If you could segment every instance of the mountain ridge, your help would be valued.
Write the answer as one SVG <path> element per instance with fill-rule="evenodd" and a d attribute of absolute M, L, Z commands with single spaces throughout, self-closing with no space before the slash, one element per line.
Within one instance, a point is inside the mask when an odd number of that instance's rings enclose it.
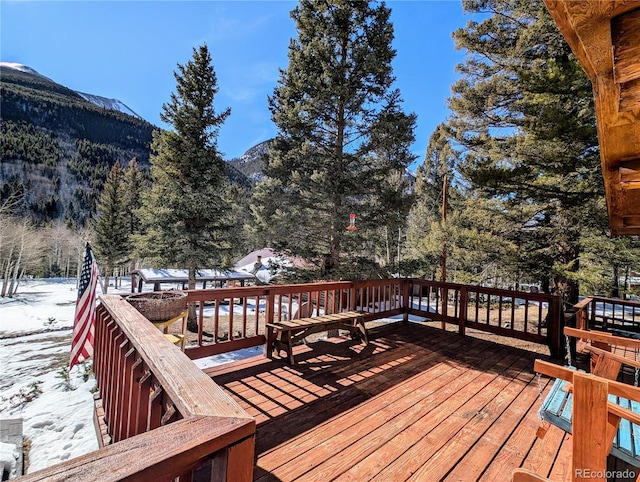
<path fill-rule="evenodd" d="M 96 213 L 96 205 L 106 177 L 116 161 L 125 167 L 134 157 L 141 168 L 148 170 L 150 162 L 152 134 L 158 128 L 135 114 L 133 110 L 116 99 L 109 99 L 93 94 L 82 94 L 66 87 L 22 64 L 0 62 L 0 131 L 2 138 L 0 149 L 0 203 L 14 193 L 21 194 L 23 200 L 19 214 L 30 218 L 35 222 L 62 221 L 81 227 Z M 228 179 L 246 189 L 250 189 L 251 181 L 227 161 L 225 165 Z"/>
<path fill-rule="evenodd" d="M 97 95 L 69 89 L 87 101 L 99 107 L 122 112 L 140 119 L 145 120 L 123 102 L 117 99 L 112 99 Z M 58 84 L 50 78 L 40 73 L 36 70 L 26 65 L 14 62 L 10 62 L 0 61 L 0 69 L 5 68 L 10 69 L 27 74 L 36 76 L 56 84 Z"/>

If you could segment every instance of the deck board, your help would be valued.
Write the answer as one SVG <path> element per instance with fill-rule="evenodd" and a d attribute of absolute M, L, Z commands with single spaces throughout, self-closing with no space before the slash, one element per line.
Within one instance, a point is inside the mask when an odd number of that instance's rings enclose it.
<path fill-rule="evenodd" d="M 260 357 L 204 370 L 257 420 L 255 481 L 438 481 L 509 480 L 513 469 L 522 466 L 554 480 L 568 480 L 571 438 L 552 426 L 543 439 L 536 438 L 541 391 L 545 394 L 550 386 L 547 378 L 538 379 L 531 370 L 536 357 L 547 358 L 538 353 L 469 336 L 465 337 L 420 323 L 398 323 L 370 328 L 370 344 L 337 338 L 296 347 L 296 366 Z"/>

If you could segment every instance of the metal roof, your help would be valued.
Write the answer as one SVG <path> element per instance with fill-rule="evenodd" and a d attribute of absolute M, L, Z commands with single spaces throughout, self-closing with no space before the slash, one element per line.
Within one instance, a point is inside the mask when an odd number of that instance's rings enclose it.
<path fill-rule="evenodd" d="M 182 282 L 188 282 L 188 269 L 157 269 L 145 268 L 132 271 L 139 276 L 140 276 L 145 283 Z M 218 281 L 241 280 L 255 280 L 255 276 L 245 271 L 237 270 L 211 269 L 201 269 L 196 271 L 196 281 Z"/>

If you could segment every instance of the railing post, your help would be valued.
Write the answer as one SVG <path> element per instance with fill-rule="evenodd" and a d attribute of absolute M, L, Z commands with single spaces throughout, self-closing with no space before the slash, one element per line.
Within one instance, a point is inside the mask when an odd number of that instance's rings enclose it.
<path fill-rule="evenodd" d="M 266 298 L 265 323 L 266 328 L 265 333 L 266 342 L 264 346 L 264 355 L 268 358 L 272 358 L 273 354 L 273 345 L 275 334 L 272 329 L 266 326 L 274 321 L 275 313 L 275 296 L 274 291 L 268 289 Z"/>
<path fill-rule="evenodd" d="M 351 311 L 355 311 L 357 306 L 357 282 L 351 282 L 351 285 L 349 289 L 350 294 L 349 309 Z"/>
<path fill-rule="evenodd" d="M 563 312 L 561 306 L 561 297 L 553 295 L 549 303 L 549 319 L 547 336 L 551 357 L 555 359 L 561 359 L 564 355 L 565 345 L 563 342 L 563 331 L 564 325 Z"/>
<path fill-rule="evenodd" d="M 446 330 L 446 325 L 448 313 L 448 288 L 442 286 L 441 291 L 441 308 L 442 314 L 441 325 L 441 329 Z"/>
<path fill-rule="evenodd" d="M 461 336 L 465 336 L 465 330 L 467 318 L 468 300 L 468 291 L 466 286 L 461 286 L 460 289 L 459 304 L 460 302 L 459 311 L 458 323 L 459 327 L 459 333 Z"/>
<path fill-rule="evenodd" d="M 412 301 L 410 294 L 412 294 L 413 290 L 413 280 L 406 278 L 402 280 L 403 296 L 403 322 L 408 322 L 409 313 L 409 309 L 411 305 Z"/>

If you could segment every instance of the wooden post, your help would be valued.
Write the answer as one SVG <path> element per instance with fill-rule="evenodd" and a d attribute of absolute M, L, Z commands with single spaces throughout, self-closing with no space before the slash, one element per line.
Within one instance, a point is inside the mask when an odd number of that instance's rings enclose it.
<path fill-rule="evenodd" d="M 265 320 L 265 325 L 273 323 L 275 315 L 275 295 L 273 291 L 267 291 L 266 297 Z M 273 343 L 275 335 L 274 331 L 268 327 L 265 331 L 266 338 L 266 342 L 264 348 L 264 355 L 269 358 L 272 358 L 273 347 Z M 260 299 L 257 299 L 258 304 Z"/>
<path fill-rule="evenodd" d="M 403 291 L 403 322 L 408 322 L 409 318 L 409 310 L 412 303 L 412 299 L 411 295 L 413 292 L 413 284 L 412 280 L 408 279 L 403 279 L 402 283 Z"/>
<path fill-rule="evenodd" d="M 468 291 L 466 286 L 461 286 L 460 289 L 459 304 L 460 302 L 458 322 L 459 326 L 459 333 L 461 336 L 465 336 L 465 330 L 467 317 L 468 299 Z"/>
<path fill-rule="evenodd" d="M 561 307 L 561 300 L 559 296 L 553 296 L 549 303 L 549 307 L 547 331 L 547 338 L 551 356 L 555 359 L 561 359 L 566 355 L 565 351 L 564 334 L 564 319 Z"/>
<path fill-rule="evenodd" d="M 444 287 L 440 288 L 441 296 L 441 310 L 442 314 L 441 325 L 441 329 L 446 330 L 446 321 L 448 314 L 448 289 Z"/>
<path fill-rule="evenodd" d="M 352 282 L 350 287 L 349 290 L 350 295 L 349 296 L 349 311 L 356 311 L 357 296 L 357 292 L 358 288 L 356 282 Z"/>
<path fill-rule="evenodd" d="M 606 482 L 607 458 L 610 448 L 607 442 L 607 429 L 608 413 L 607 404 L 608 384 L 606 380 L 593 375 L 576 372 L 573 377 L 574 390 L 572 423 L 573 435 L 573 451 L 571 475 L 573 481 L 586 480 Z"/>

